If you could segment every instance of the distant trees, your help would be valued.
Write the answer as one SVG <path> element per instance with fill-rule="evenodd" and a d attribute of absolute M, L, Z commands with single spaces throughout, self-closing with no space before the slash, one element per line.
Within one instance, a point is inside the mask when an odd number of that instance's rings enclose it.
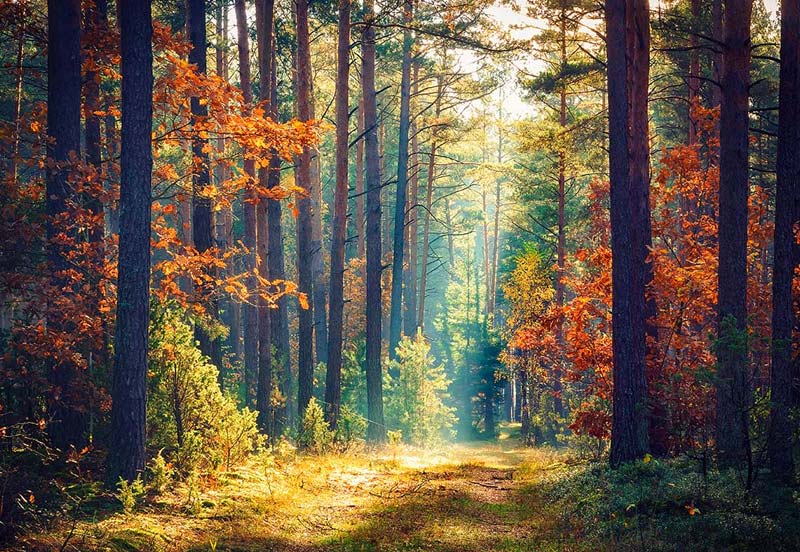
<path fill-rule="evenodd" d="M 121 0 L 119 4 L 120 14 L 122 92 L 122 107 L 119 266 L 114 368 L 112 385 L 111 442 L 107 481 L 114 486 L 119 478 L 131 481 L 144 471 L 145 463 L 145 433 L 150 277 L 150 232 L 152 157 L 153 70 L 151 5 L 149 0 Z"/>

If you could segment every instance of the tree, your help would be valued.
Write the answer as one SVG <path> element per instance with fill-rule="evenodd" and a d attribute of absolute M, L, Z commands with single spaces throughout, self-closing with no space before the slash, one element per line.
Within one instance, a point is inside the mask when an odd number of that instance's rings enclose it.
<path fill-rule="evenodd" d="M 248 292 L 248 299 L 243 305 L 244 370 L 246 385 L 258 371 L 259 354 L 258 345 L 258 316 L 256 290 L 258 285 L 255 273 L 257 266 L 257 223 L 256 204 L 258 200 L 255 178 L 256 174 L 254 159 L 244 158 L 243 169 L 247 179 L 245 187 L 245 196 L 242 202 L 242 215 L 244 226 L 243 244 L 246 249 L 243 261 L 243 269 L 247 274 L 245 281 Z M 245 0 L 235 0 L 235 12 L 237 24 L 237 43 L 239 67 L 240 85 L 246 105 L 251 107 L 253 99 L 251 83 L 250 53 Z"/>
<path fill-rule="evenodd" d="M 384 425 L 381 356 L 381 324 L 382 320 L 381 277 L 382 266 L 381 253 L 381 216 L 380 193 L 381 189 L 377 130 L 378 126 L 375 81 L 375 23 L 374 0 L 364 0 L 364 24 L 362 32 L 362 83 L 365 136 L 366 185 L 367 189 L 366 208 L 366 247 L 367 263 L 366 272 L 366 370 L 368 413 L 367 442 L 380 443 L 386 441 L 386 429 Z"/>
<path fill-rule="evenodd" d="M 151 140 L 153 103 L 152 32 L 150 0 L 121 0 L 119 4 L 121 43 L 122 104 L 120 215 L 117 320 L 115 338 L 115 356 L 112 389 L 111 442 L 107 481 L 113 485 L 120 478 L 132 482 L 145 468 L 145 432 L 149 307 L 152 145 Z"/>
<path fill-rule="evenodd" d="M 395 204 L 393 242 L 392 273 L 389 339 L 389 355 L 393 360 L 396 356 L 396 349 L 400 341 L 402 330 L 403 314 L 402 310 L 403 288 L 405 221 L 406 217 L 409 151 L 411 71 L 413 39 L 410 27 L 413 17 L 413 0 L 403 0 L 404 20 L 405 28 L 403 38 L 403 58 L 402 62 L 400 111 L 397 176 L 397 186 Z"/>
<path fill-rule="evenodd" d="M 748 160 L 749 116 L 750 27 L 752 11 L 752 0 L 727 0 L 725 6 L 723 65 L 720 85 L 722 94 L 720 114 L 720 153 L 718 307 L 718 330 L 716 390 L 716 451 L 723 466 L 741 463 L 747 458 L 749 449 L 748 421 L 750 403 L 747 363 L 747 238 L 749 185 L 748 180 L 749 166 Z"/>
<path fill-rule="evenodd" d="M 768 436 L 768 448 L 772 472 L 781 479 L 789 481 L 793 478 L 792 429 L 789 412 L 792 401 L 792 336 L 795 324 L 792 284 L 794 272 L 798 262 L 796 238 L 794 228 L 799 219 L 800 183 L 800 131 L 796 123 L 800 118 L 800 3 L 796 0 L 783 0 L 781 9 L 780 99 L 776 190 L 772 295 L 772 351 L 770 429 Z"/>
<path fill-rule="evenodd" d="M 336 93 L 336 181 L 331 249 L 331 260 L 329 294 L 329 320 L 327 364 L 325 396 L 325 408 L 326 418 L 332 430 L 336 430 L 341 400 L 342 337 L 343 323 L 344 295 L 343 283 L 347 218 L 347 204 L 349 188 L 348 174 L 349 102 L 350 0 L 339 0 Z"/>
<path fill-rule="evenodd" d="M 645 262 L 647 254 L 643 237 L 645 217 L 649 221 L 649 206 L 647 202 L 649 181 L 647 126 L 647 91 L 649 59 L 649 10 L 647 0 L 606 0 L 606 26 L 609 111 L 609 159 L 611 190 L 610 194 L 613 300 L 613 417 L 611 441 L 611 465 L 616 466 L 642 457 L 648 450 L 646 405 Z"/>
<path fill-rule="evenodd" d="M 204 126 L 208 113 L 206 101 L 202 98 L 195 96 L 191 98 L 191 107 L 193 131 L 192 145 L 192 239 L 195 248 L 202 253 L 213 247 L 214 230 L 212 202 L 206 190 L 210 183 L 210 175 L 207 133 Z M 207 67 L 206 8 L 206 0 L 186 0 L 186 22 L 191 45 L 188 61 L 196 66 L 198 74 L 205 75 Z M 204 328 L 197 327 L 197 337 L 202 352 L 211 358 L 212 362 L 219 368 L 221 364 L 219 345 L 218 340 L 212 338 Z M 216 316 L 216 302 L 212 300 L 210 315 Z"/>
<path fill-rule="evenodd" d="M 313 296 L 313 279 L 311 263 L 312 229 L 311 196 L 311 168 L 312 156 L 309 148 L 305 147 L 298 158 L 297 173 L 297 185 L 302 191 L 297 200 L 297 263 L 299 292 L 306 297 L 299 310 L 298 355 L 298 412 L 300 420 L 313 394 L 313 340 L 314 320 L 311 300 Z M 311 64 L 309 34 L 309 19 L 308 0 L 295 1 L 296 12 L 297 48 L 297 110 L 299 119 L 305 121 L 312 120 L 311 103 Z"/>
<path fill-rule="evenodd" d="M 81 64 L 80 0 L 48 0 L 48 18 L 47 97 L 48 102 L 47 119 L 47 155 L 55 164 L 47 173 L 46 187 L 47 233 L 47 249 L 52 286 L 61 295 L 67 283 L 64 273 L 69 269 L 66 253 L 59 244 L 58 236 L 63 230 L 68 203 L 73 194 L 70 178 L 71 166 L 80 156 Z M 78 374 L 69 361 L 57 360 L 48 377 L 56 395 L 52 410 L 54 422 L 49 432 L 55 446 L 64 450 L 71 444 L 80 449 L 86 441 L 86 416 L 71 404 L 73 395 L 81 392 L 73 388 Z M 54 313 L 48 323 L 51 331 L 70 331 L 70 321 L 60 319 L 60 313 Z"/>

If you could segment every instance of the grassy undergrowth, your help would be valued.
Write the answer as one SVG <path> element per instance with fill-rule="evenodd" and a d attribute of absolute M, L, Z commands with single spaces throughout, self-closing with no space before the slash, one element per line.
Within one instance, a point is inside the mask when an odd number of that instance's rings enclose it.
<path fill-rule="evenodd" d="M 764 481 L 748 494 L 735 473 L 712 473 L 705 479 L 686 461 L 649 460 L 613 472 L 603 465 L 576 461 L 569 451 L 520 447 L 514 428 L 504 427 L 498 442 L 448 446 L 433 450 L 394 446 L 377 451 L 355 450 L 347 453 L 304 456 L 291 453 L 260 456 L 234 471 L 177 485 L 158 496 L 150 496 L 127 514 L 115 500 L 94 501 L 94 509 L 84 508 L 79 523 L 61 523 L 40 531 L 28 531 L 12 550 L 54 550 L 67 540 L 64 550 L 109 551 L 393 551 L 430 550 L 442 552 L 640 550 L 800 550 L 800 497 L 796 491 L 771 487 Z"/>

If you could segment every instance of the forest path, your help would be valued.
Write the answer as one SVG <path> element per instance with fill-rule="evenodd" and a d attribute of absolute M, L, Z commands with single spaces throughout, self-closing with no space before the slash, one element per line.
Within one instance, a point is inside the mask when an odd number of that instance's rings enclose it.
<path fill-rule="evenodd" d="M 516 437 L 517 427 L 503 427 L 496 442 L 451 445 L 437 450 L 394 448 L 373 456 L 365 463 L 356 459 L 317 466 L 325 480 L 310 484 L 308 497 L 297 497 L 294 506 L 270 512 L 257 522 L 251 519 L 246 525 L 229 526 L 217 544 L 217 550 L 239 551 L 284 550 L 301 552 L 334 551 L 398 551 L 424 550 L 445 551 L 512 551 L 556 549 L 552 520 L 545 513 L 540 497 L 530 490 L 530 484 L 541 470 L 560 463 L 561 456 L 558 452 L 522 447 Z"/>
<path fill-rule="evenodd" d="M 379 450 L 317 455 L 274 454 L 257 456 L 244 467 L 193 484 L 181 483 L 128 515 L 112 510 L 97 512 L 79 522 L 65 550 L 144 552 L 263 552 L 268 551 L 313 552 L 419 551 L 468 552 L 564 550 L 557 517 L 552 514 L 538 484 L 564 468 L 565 452 L 520 446 L 518 426 L 501 426 L 497 441 L 448 445 L 434 450 L 392 445 Z M 51 550 L 46 543 L 62 542 L 69 527 L 55 534 L 44 534 L 30 541 L 29 550 Z"/>

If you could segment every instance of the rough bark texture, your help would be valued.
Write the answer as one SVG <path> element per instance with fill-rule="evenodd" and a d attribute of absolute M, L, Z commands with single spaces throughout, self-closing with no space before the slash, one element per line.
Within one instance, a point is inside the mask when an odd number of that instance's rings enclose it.
<path fill-rule="evenodd" d="M 644 139 L 646 148 L 647 136 L 632 136 L 636 117 L 633 98 L 643 82 L 645 93 L 647 84 L 647 64 L 636 66 L 636 58 L 640 61 L 649 54 L 649 36 L 647 0 L 606 0 L 606 24 L 608 63 L 609 117 L 609 156 L 611 191 L 610 196 L 611 214 L 613 313 L 613 409 L 612 416 L 611 465 L 616 466 L 642 457 L 648 449 L 648 440 L 645 368 L 646 352 L 645 319 L 644 258 L 637 239 L 638 201 L 642 191 L 635 188 L 643 183 L 634 179 L 635 163 L 643 161 L 635 156 L 636 140 Z"/>
<path fill-rule="evenodd" d="M 772 473 L 786 482 L 791 481 L 794 470 L 792 448 L 793 429 L 789 414 L 792 403 L 793 376 L 792 371 L 792 334 L 796 323 L 793 308 L 792 279 L 798 261 L 794 226 L 798 221 L 800 192 L 800 129 L 797 124 L 800 119 L 800 0 L 783 0 L 781 7 L 780 95 L 775 213 L 773 278 L 772 287 L 772 355 L 770 429 L 768 436 L 768 449 Z"/>
<path fill-rule="evenodd" d="M 347 204 L 349 188 L 348 174 L 349 94 L 350 12 L 350 0 L 339 0 L 336 91 L 336 179 L 331 247 L 329 301 L 328 361 L 327 365 L 325 395 L 325 407 L 326 417 L 331 429 L 335 429 L 338 422 L 341 398 L 342 335 L 344 299 L 343 286 L 347 216 Z"/>
<path fill-rule="evenodd" d="M 404 33 L 401 75 L 401 90 L 398 150 L 397 185 L 395 201 L 392 270 L 391 299 L 389 329 L 389 355 L 392 359 L 396 358 L 396 349 L 400 341 L 402 330 L 402 313 L 404 246 L 409 154 L 410 102 L 411 68 L 413 39 L 410 29 L 406 29 Z M 404 0 L 404 23 L 409 26 L 413 18 L 413 0 Z"/>
<path fill-rule="evenodd" d="M 720 180 L 719 205 L 718 329 L 716 395 L 716 451 L 723 466 L 745 462 L 749 450 L 748 427 L 749 386 L 747 380 L 746 305 L 747 274 L 748 172 L 748 98 L 750 59 L 750 25 L 753 0 L 736 0 L 725 2 L 725 46 L 721 86 L 722 98 L 720 117 Z"/>
<path fill-rule="evenodd" d="M 257 217 L 256 210 L 257 194 L 255 186 L 255 165 L 253 159 L 245 159 L 243 163 L 245 174 L 248 178 L 248 184 L 245 189 L 242 205 L 242 217 L 244 225 L 243 244 L 247 250 L 243 258 L 243 269 L 248 275 L 245 281 L 248 291 L 248 301 L 242 305 L 245 383 L 253 380 L 252 375 L 258 372 L 259 353 L 258 344 L 258 322 L 257 297 L 255 293 L 257 286 L 257 280 L 254 274 L 257 267 Z M 235 11 L 237 23 L 237 41 L 240 84 L 244 99 L 248 106 L 248 113 L 253 100 L 251 80 L 249 37 L 245 0 L 235 0 Z"/>
<path fill-rule="evenodd" d="M 381 301 L 381 229 L 380 174 L 377 129 L 377 112 L 375 84 L 375 17 L 373 0 L 365 0 L 364 4 L 365 12 L 362 39 L 362 86 L 364 102 L 366 176 L 367 195 L 366 234 L 367 275 L 366 280 L 366 367 L 368 414 L 367 441 L 371 443 L 380 443 L 386 441 L 386 429 L 384 425 L 382 388 L 381 345 L 382 306 Z"/>
<path fill-rule="evenodd" d="M 298 159 L 297 174 L 297 185 L 305 191 L 297 200 L 297 254 L 298 288 L 307 298 L 307 308 L 300 308 L 298 314 L 299 321 L 298 344 L 298 412 L 300 420 L 313 394 L 313 328 L 314 323 L 313 308 L 313 278 L 311 262 L 312 251 L 311 184 L 311 151 L 307 146 Z M 311 70 L 308 11 L 308 0 L 296 0 L 297 52 L 297 103 L 299 120 L 311 120 Z"/>
<path fill-rule="evenodd" d="M 420 166 L 419 161 L 419 145 L 418 128 L 411 115 L 412 119 L 410 131 L 411 137 L 410 171 L 410 185 L 408 189 L 407 213 L 405 222 L 407 231 L 405 250 L 408 261 L 408 266 L 404 273 L 404 292 L 403 331 L 405 335 L 412 336 L 416 335 L 418 319 L 417 306 L 417 284 L 419 259 L 418 254 L 418 223 L 420 211 L 418 207 Z M 419 63 L 413 63 L 411 96 L 416 99 L 419 95 Z"/>
<path fill-rule="evenodd" d="M 365 253 L 365 228 L 364 195 L 364 113 L 363 96 L 359 97 L 356 154 L 356 210 L 354 221 L 356 227 L 357 243 L 357 256 L 364 259 Z"/>
<path fill-rule="evenodd" d="M 121 478 L 131 481 L 141 474 L 145 466 L 145 437 L 149 304 L 151 182 L 152 160 L 151 140 L 152 124 L 152 95 L 153 79 L 151 39 L 152 35 L 150 0 L 120 0 L 119 7 L 121 42 L 122 105 L 122 134 L 118 298 L 115 344 L 115 357 L 112 386 L 111 443 L 109 450 L 108 483 L 113 486 Z"/>
<path fill-rule="evenodd" d="M 63 273 L 69 266 L 61 248 L 53 239 L 61 230 L 59 221 L 67 210 L 67 202 L 73 191 L 68 180 L 71 156 L 80 157 L 81 62 L 80 39 L 80 0 L 48 0 L 48 42 L 47 133 L 50 139 L 47 146 L 47 156 L 58 165 L 48 170 L 46 183 L 47 235 L 48 240 L 47 251 L 53 286 L 59 290 L 65 285 Z M 74 445 L 80 450 L 85 443 L 86 417 L 82 412 L 71 406 L 72 400 L 81 390 L 74 388 L 78 374 L 74 366 L 67 361 L 53 366 L 49 375 L 54 391 L 54 399 L 51 412 L 53 420 L 49 429 L 51 438 L 55 447 L 65 450 L 70 445 Z M 68 320 L 60 320 L 58 313 L 47 325 L 54 331 L 70 331 Z"/>
<path fill-rule="evenodd" d="M 102 175 L 102 159 L 101 126 L 100 117 L 94 113 L 101 109 L 100 102 L 100 88 L 101 76 L 97 71 L 89 70 L 86 74 L 84 114 L 85 126 L 86 159 L 94 168 L 98 175 Z M 85 28 L 93 37 L 107 32 L 107 0 L 96 0 L 93 7 L 84 10 L 84 20 Z M 88 207 L 95 216 L 103 217 L 103 203 L 97 196 L 89 196 L 87 200 Z M 90 232 L 89 240 L 97 245 L 103 238 L 103 226 L 101 222 Z M 94 353 L 102 353 L 100 350 Z"/>
<path fill-rule="evenodd" d="M 259 424 L 263 431 L 271 430 L 271 409 L 270 400 L 272 388 L 272 377 L 271 330 L 270 309 L 265 299 L 259 295 L 258 304 L 258 370 L 254 390 L 255 403 L 259 414 Z M 259 0 L 256 5 L 260 100 L 270 101 L 272 65 L 274 61 L 273 35 L 274 19 L 274 2 L 270 0 Z M 268 206 L 271 201 L 266 195 L 261 195 L 256 205 L 256 236 L 257 264 L 259 276 L 266 280 L 270 279 L 268 267 Z M 258 170 L 259 188 L 268 189 L 271 165 Z"/>

